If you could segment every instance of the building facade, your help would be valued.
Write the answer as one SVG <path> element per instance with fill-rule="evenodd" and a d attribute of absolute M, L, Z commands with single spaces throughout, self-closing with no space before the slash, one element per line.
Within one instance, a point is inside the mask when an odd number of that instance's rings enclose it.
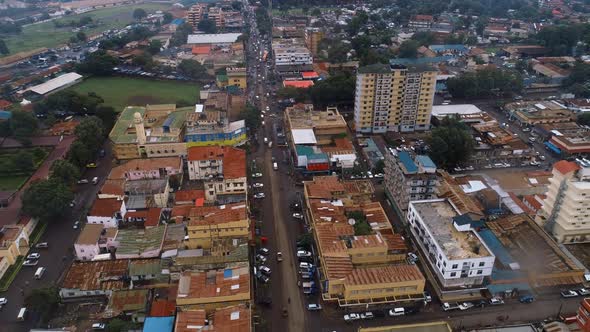
<path fill-rule="evenodd" d="M 577 322 L 576 322 L 580 330 L 578 331 L 586 332 L 590 332 L 590 298 L 586 298 L 581 301 L 581 302 L 577 312 L 577 317 L 576 315 Z"/>
<path fill-rule="evenodd" d="M 436 166 L 428 156 L 424 155 L 418 155 L 412 156 L 408 151 L 392 152 L 386 154 L 385 161 L 385 175 L 384 177 L 385 185 L 389 199 L 394 202 L 399 213 L 403 215 L 407 212 L 409 202 L 417 200 L 426 200 L 436 198 L 436 189 L 438 185 L 438 177 L 436 173 Z"/>
<path fill-rule="evenodd" d="M 429 67 L 423 66 L 396 66 L 377 64 L 359 68 L 356 81 L 354 114 L 355 118 L 355 128 L 357 132 L 366 133 L 384 133 L 389 131 L 404 132 L 412 132 L 418 130 L 430 130 L 430 119 L 435 89 L 437 71 Z"/>
<path fill-rule="evenodd" d="M 311 52 L 314 57 L 318 55 L 318 48 L 319 44 L 323 39 L 325 34 L 324 33 L 320 28 L 306 28 L 305 33 L 305 39 L 307 47 Z"/>
<path fill-rule="evenodd" d="M 590 199 L 590 162 L 584 158 L 575 162 L 562 160 L 554 164 L 552 172 L 553 176 L 549 181 L 548 190 L 541 209 L 535 221 L 546 228 L 545 229 L 551 233 L 557 242 L 563 243 L 586 242 L 590 242 L 590 218 L 588 214 Z"/>

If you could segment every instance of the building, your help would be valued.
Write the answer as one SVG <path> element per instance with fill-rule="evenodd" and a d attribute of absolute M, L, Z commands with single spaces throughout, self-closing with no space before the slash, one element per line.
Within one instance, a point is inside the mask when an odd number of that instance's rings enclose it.
<path fill-rule="evenodd" d="M 554 124 L 550 125 L 551 128 L 550 133 L 550 137 L 548 141 L 544 142 L 545 146 L 551 151 L 563 157 L 586 157 L 590 152 L 590 129 L 586 126 L 581 126 L 576 123 L 564 123 L 561 125 L 569 124 L 568 128 L 559 128 Z"/>
<path fill-rule="evenodd" d="M 133 322 L 143 322 L 146 315 L 146 308 L 149 297 L 149 289 L 131 289 L 129 290 L 118 290 L 113 292 L 110 298 L 107 306 L 104 312 L 105 316 L 110 317 L 125 316 L 130 317 Z"/>
<path fill-rule="evenodd" d="M 499 123 L 495 120 L 476 123 L 470 123 L 475 142 L 474 146 L 474 150 L 467 163 L 478 168 L 485 167 L 491 167 L 496 163 L 507 163 L 513 165 L 518 165 L 529 164 L 534 158 L 535 151 L 525 142 L 511 131 L 507 125 Z"/>
<path fill-rule="evenodd" d="M 309 65 L 313 64 L 313 56 L 302 40 L 298 39 L 287 39 L 285 40 L 276 40 L 272 42 L 272 52 L 274 59 L 274 64 L 279 66 L 288 65 Z"/>
<path fill-rule="evenodd" d="M 218 206 L 195 206 L 188 205 L 174 206 L 171 217 L 179 223 L 185 223 L 187 230 L 187 241 L 184 242 L 188 248 L 195 249 L 209 249 L 227 252 L 226 247 L 235 247 L 242 243 L 246 243 L 250 236 L 249 220 L 246 206 L 243 202 Z"/>
<path fill-rule="evenodd" d="M 170 188 L 168 178 L 162 179 L 144 179 L 132 181 L 127 181 L 124 185 L 124 191 L 126 194 L 126 207 L 128 211 L 145 210 L 151 208 L 163 208 L 167 207 L 170 195 Z"/>
<path fill-rule="evenodd" d="M 163 158 L 141 159 L 133 159 L 113 168 L 107 178 L 113 180 L 118 180 L 122 179 L 127 180 L 156 179 L 160 179 L 175 175 L 182 175 L 182 159 L 179 157 L 167 157 Z"/>
<path fill-rule="evenodd" d="M 354 114 L 355 120 L 355 131 L 363 133 L 384 133 L 389 131 L 404 132 L 411 132 L 417 130 L 430 130 L 430 119 L 435 89 L 437 71 L 427 66 L 394 66 L 377 64 L 359 68 L 356 81 Z"/>
<path fill-rule="evenodd" d="M 186 145 L 183 141 L 182 134 L 186 120 L 187 114 L 194 111 L 193 107 L 182 108 L 177 110 L 174 104 L 164 105 L 148 105 L 144 107 L 129 106 L 124 109 L 110 133 L 109 138 L 113 146 L 114 156 L 118 159 L 130 159 L 181 156 L 186 155 Z"/>
<path fill-rule="evenodd" d="M 122 221 L 127 211 L 125 201 L 112 198 L 108 198 L 104 199 L 96 199 L 90 211 L 87 216 L 87 224 L 98 224 L 102 225 L 106 228 L 114 228 L 118 227 L 120 221 Z"/>
<path fill-rule="evenodd" d="M 581 302 L 577 312 L 576 320 L 578 320 L 576 322 L 581 332 L 589 332 L 590 330 L 590 298 L 584 298 Z"/>
<path fill-rule="evenodd" d="M 212 309 L 232 305 L 236 305 L 250 300 L 250 270 L 247 262 L 235 264 L 233 267 L 229 266 L 223 269 L 203 271 L 186 271 L 181 274 L 179 282 L 176 300 L 177 306 L 190 306 L 193 308 Z"/>
<path fill-rule="evenodd" d="M 543 205 L 537 216 L 536 221 L 547 229 L 559 243 L 587 242 L 590 241 L 590 220 L 587 214 L 587 205 L 589 201 L 587 197 L 590 193 L 590 162 L 584 159 L 575 162 L 571 161 L 562 160 L 554 164 L 552 172 L 553 176 L 550 181 Z"/>
<path fill-rule="evenodd" d="M 189 178 L 191 180 L 199 180 L 204 181 L 206 202 L 217 202 L 221 204 L 233 202 L 244 201 L 247 193 L 246 164 L 246 155 L 244 150 L 232 147 L 190 147 L 187 159 Z"/>
<path fill-rule="evenodd" d="M 226 74 L 222 75 L 217 75 L 217 86 L 221 88 L 230 86 L 234 86 L 244 90 L 247 88 L 247 72 L 245 67 L 226 67 Z"/>
<path fill-rule="evenodd" d="M 25 227 L 20 224 L 14 225 L 6 225 L 0 228 L 0 278 L 8 269 L 12 265 L 16 263 L 19 256 L 25 256 L 29 249 L 29 239 L 30 233 L 28 233 Z"/>
<path fill-rule="evenodd" d="M 192 6 L 191 6 L 187 12 L 187 23 L 191 25 L 194 31 L 195 29 L 196 31 L 198 23 L 200 22 L 204 15 L 207 9 L 207 4 L 203 3 L 198 3 Z"/>
<path fill-rule="evenodd" d="M 409 203 L 407 219 L 414 239 L 420 249 L 424 258 L 428 260 L 430 270 L 434 272 L 441 289 L 478 287 L 483 284 L 484 278 L 491 275 L 495 260 L 495 256 L 471 226 L 472 218 L 467 214 L 460 215 L 458 209 L 448 199 L 435 199 L 431 200 L 415 201 Z"/>
<path fill-rule="evenodd" d="M 285 120 L 288 132 L 291 132 L 291 137 L 294 130 L 301 129 L 312 129 L 314 138 L 317 145 L 329 145 L 333 143 L 334 139 L 347 135 L 347 125 L 345 120 L 336 107 L 327 107 L 325 111 L 321 110 L 315 110 L 312 104 L 297 104 L 285 109 Z M 293 136 L 290 141 L 294 141 Z"/>
<path fill-rule="evenodd" d="M 92 260 L 95 256 L 100 254 L 101 252 L 99 244 L 101 241 L 101 236 L 103 232 L 104 226 L 100 224 L 86 224 L 80 233 L 74 245 L 77 260 L 88 261 Z"/>
<path fill-rule="evenodd" d="M 522 126 L 532 126 L 540 124 L 548 124 L 555 123 L 570 122 L 575 120 L 575 114 L 564 105 L 556 101 L 521 101 L 509 103 L 503 106 L 503 110 L 510 114 L 509 118 L 517 121 L 515 122 Z"/>
<path fill-rule="evenodd" d="M 116 259 L 154 258 L 159 256 L 161 252 L 166 231 L 166 225 L 144 229 L 119 229 L 113 242 L 116 249 L 115 254 Z"/>
<path fill-rule="evenodd" d="M 437 322 L 420 323 L 412 324 L 399 324 L 387 326 L 375 327 L 359 328 L 357 332 L 422 332 L 426 331 L 431 332 L 451 332 L 453 331 L 451 327 L 448 323 L 443 321 Z"/>
<path fill-rule="evenodd" d="M 73 72 L 69 73 L 63 74 L 53 79 L 51 79 L 46 82 L 29 88 L 28 90 L 38 95 L 44 96 L 59 91 L 76 84 L 82 81 L 83 76 Z"/>
<path fill-rule="evenodd" d="M 436 190 L 438 183 L 438 177 L 436 173 L 437 167 L 427 155 L 414 155 L 406 151 L 402 151 L 395 153 L 392 151 L 386 155 L 385 162 L 385 175 L 384 177 L 387 196 L 394 204 L 398 212 L 401 216 L 405 216 L 407 211 L 409 202 L 419 200 L 426 200 L 436 198 Z"/>
<path fill-rule="evenodd" d="M 324 31 L 319 28 L 315 28 L 311 27 L 305 29 L 305 40 L 307 48 L 309 49 L 314 57 L 318 57 L 318 49 L 319 43 L 323 40 L 324 36 L 325 36 Z"/>
<path fill-rule="evenodd" d="M 246 142 L 247 138 L 245 125 L 245 121 L 241 120 L 230 122 L 227 116 L 227 112 L 215 109 L 207 110 L 203 110 L 203 105 L 196 105 L 197 111 L 187 114 L 186 124 L 184 136 L 184 139 L 188 147 L 197 146 L 235 146 L 240 145 Z"/>
<path fill-rule="evenodd" d="M 239 38 L 241 35 L 241 33 L 223 33 L 219 34 L 200 34 L 188 35 L 187 44 L 192 45 L 208 45 L 215 46 L 219 47 L 230 46 L 235 43 L 239 43 Z"/>
<path fill-rule="evenodd" d="M 251 320 L 251 309 L 243 304 L 218 308 L 208 316 L 206 310 L 182 310 L 177 313 L 175 328 L 174 332 L 194 332 L 196 326 L 213 331 L 231 331 L 248 332 L 252 331 Z"/>
<path fill-rule="evenodd" d="M 121 290 L 129 288 L 124 282 L 124 278 L 127 274 L 129 260 L 104 260 L 106 261 L 84 262 L 74 262 L 68 270 L 61 285 L 60 295 L 63 300 L 82 299 L 105 296 L 109 297 L 114 290 Z"/>
<path fill-rule="evenodd" d="M 173 332 L 174 326 L 175 316 L 170 316 L 168 317 L 147 317 L 143 325 L 143 332 Z"/>
<path fill-rule="evenodd" d="M 429 15 L 413 15 L 415 16 L 411 17 L 408 23 L 408 27 L 412 30 L 417 31 L 429 30 L 432 26 L 434 22 L 434 20 L 433 16 Z"/>

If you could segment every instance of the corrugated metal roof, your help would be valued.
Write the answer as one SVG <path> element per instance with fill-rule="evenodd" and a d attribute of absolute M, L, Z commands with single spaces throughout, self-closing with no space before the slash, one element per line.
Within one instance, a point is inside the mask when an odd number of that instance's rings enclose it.
<path fill-rule="evenodd" d="M 487 229 L 482 229 L 484 230 L 479 231 L 479 235 L 488 247 L 496 257 L 503 265 L 507 267 L 516 262 L 491 230 Z"/>
<path fill-rule="evenodd" d="M 424 155 L 418 155 L 417 157 L 416 155 L 416 159 L 423 167 L 428 168 L 436 168 L 436 166 L 432 160 L 428 156 Z"/>
<path fill-rule="evenodd" d="M 412 159 L 409 153 L 405 151 L 402 151 L 398 153 L 398 157 L 404 166 L 407 172 L 410 173 L 414 173 L 418 171 L 418 169 L 416 165 Z"/>

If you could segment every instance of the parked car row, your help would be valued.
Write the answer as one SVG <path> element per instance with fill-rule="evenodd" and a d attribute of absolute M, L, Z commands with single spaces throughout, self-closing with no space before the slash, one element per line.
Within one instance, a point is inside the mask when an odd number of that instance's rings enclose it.
<path fill-rule="evenodd" d="M 568 298 L 580 296 L 585 296 L 590 295 L 590 291 L 589 289 L 581 288 L 580 289 L 570 290 L 564 290 L 560 292 L 561 296 L 564 298 Z"/>
<path fill-rule="evenodd" d="M 411 315 L 419 312 L 418 308 L 414 307 L 396 307 L 390 309 L 369 311 L 357 313 L 349 313 L 344 315 L 343 318 L 345 322 L 350 323 L 359 320 L 370 320 L 377 317 L 382 318 L 387 317 L 397 317 L 407 315 Z"/>

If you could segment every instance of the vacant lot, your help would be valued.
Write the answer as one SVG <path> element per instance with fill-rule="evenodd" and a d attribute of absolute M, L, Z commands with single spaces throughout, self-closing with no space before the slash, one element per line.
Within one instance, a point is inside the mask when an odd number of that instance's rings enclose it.
<path fill-rule="evenodd" d="M 71 27 L 56 28 L 53 21 L 30 25 L 23 27 L 22 33 L 3 37 L 11 54 L 45 47 L 52 48 L 68 42 L 71 36 L 75 35 Z M 132 13 L 137 8 L 143 8 L 149 13 L 169 8 L 168 5 L 151 3 L 129 6 L 125 6 L 102 9 L 97 10 L 77 15 L 73 15 L 58 19 L 61 22 L 77 21 L 84 16 L 90 16 L 96 24 L 96 27 L 81 30 L 88 36 L 90 36 L 110 29 L 123 27 L 133 21 Z"/>
<path fill-rule="evenodd" d="M 102 97 L 105 101 L 106 105 L 114 107 L 116 111 L 120 111 L 127 106 L 145 106 L 146 104 L 173 103 L 182 100 L 193 104 L 197 102 L 199 91 L 199 86 L 194 83 L 190 83 L 173 81 L 164 81 L 134 78 L 118 77 L 97 77 L 95 78 L 90 78 L 72 87 L 74 91 L 81 93 L 93 92 Z"/>

